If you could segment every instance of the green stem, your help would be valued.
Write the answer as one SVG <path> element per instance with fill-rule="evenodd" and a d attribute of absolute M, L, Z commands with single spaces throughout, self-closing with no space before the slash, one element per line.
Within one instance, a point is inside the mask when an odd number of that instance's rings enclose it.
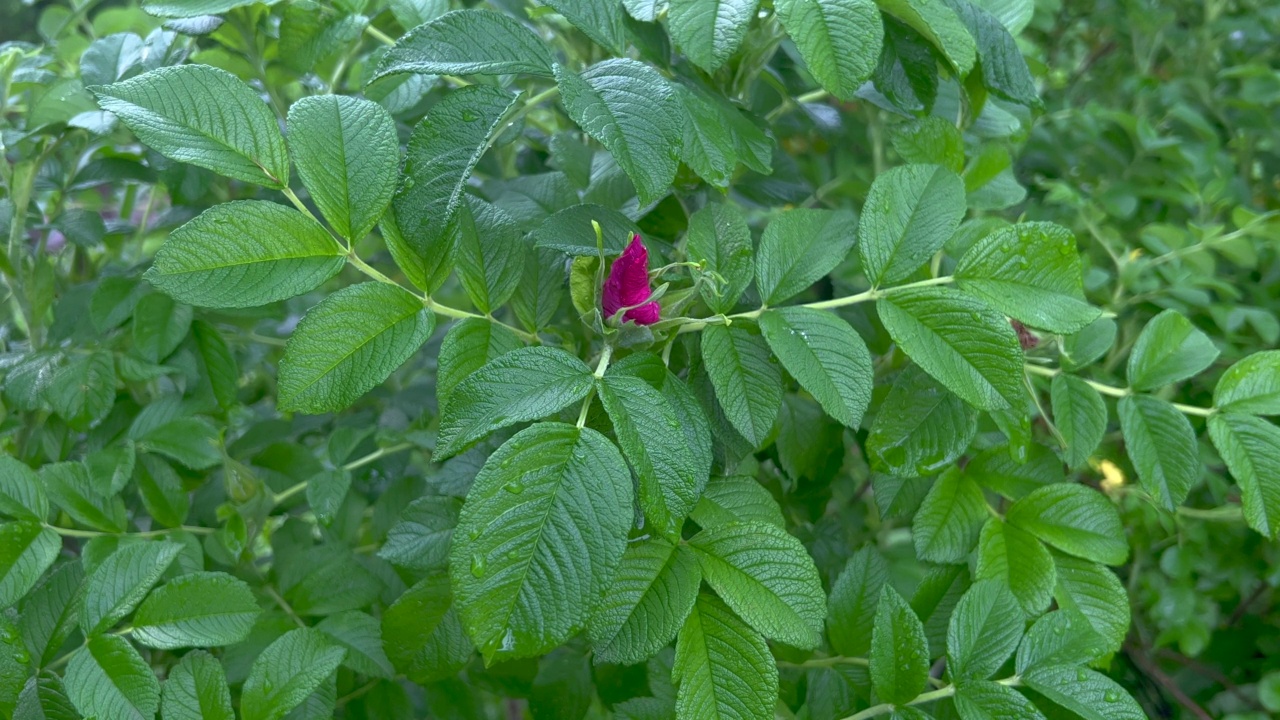
<path fill-rule="evenodd" d="M 375 39 L 387 46 L 392 46 L 396 45 L 396 40 L 377 28 L 370 24 L 365 25 L 365 32 Z"/>
<path fill-rule="evenodd" d="M 351 471 L 373 462 L 382 457 L 416 447 L 411 443 L 405 442 L 376 450 L 362 457 L 344 464 L 341 469 Z M 273 505 L 278 505 L 292 497 L 306 490 L 309 481 L 303 481 L 289 487 L 273 496 Z"/>
<path fill-rule="evenodd" d="M 1176 513 L 1181 516 L 1194 519 L 1215 522 L 1238 522 L 1243 520 L 1243 509 L 1237 505 L 1227 505 L 1222 507 L 1207 509 L 1184 507 L 1178 507 Z"/>
<path fill-rule="evenodd" d="M 853 665 L 863 667 L 869 667 L 869 662 L 868 658 L 837 656 L 831 657 L 813 658 L 800 663 L 792 663 L 783 661 L 779 661 L 777 664 L 782 667 L 797 668 L 827 668 L 842 665 Z"/>
<path fill-rule="evenodd" d="M 953 685 L 948 685 L 939 689 L 921 694 L 902 706 L 912 706 L 924 704 L 954 696 L 957 688 Z M 889 703 L 883 703 L 868 708 L 843 719 L 846 720 L 863 720 L 891 713 L 900 706 Z M 1010 687 L 1015 687 L 1021 684 L 1020 676 L 1015 675 L 995 682 Z"/>
<path fill-rule="evenodd" d="M 1120 398 L 1132 395 L 1134 391 L 1130 388 L 1117 387 L 1081 378 L 1085 383 L 1103 395 Z M 1177 403 L 1169 403 L 1184 414 L 1206 417 L 1212 416 L 1216 412 L 1216 408 L 1206 408 Z M 1027 373 L 1047 377 L 1053 377 L 1064 372 L 1061 368 L 1051 368 L 1028 364 L 1024 366 Z"/>
<path fill-rule="evenodd" d="M 189 526 L 181 526 L 177 528 L 168 528 L 146 531 L 118 533 L 75 529 L 46 524 L 46 527 L 65 537 L 90 538 L 127 535 L 132 537 L 147 538 L 163 536 L 173 532 L 186 531 L 195 534 L 212 534 L 216 530 L 212 528 Z"/>
<path fill-rule="evenodd" d="M 606 343 L 602 350 L 601 356 L 593 375 L 598 380 L 603 378 L 609 363 L 613 349 L 611 345 Z M 577 427 L 581 428 L 585 426 L 593 399 L 596 393 L 594 384 L 584 399 L 583 403 L 577 423 Z"/>

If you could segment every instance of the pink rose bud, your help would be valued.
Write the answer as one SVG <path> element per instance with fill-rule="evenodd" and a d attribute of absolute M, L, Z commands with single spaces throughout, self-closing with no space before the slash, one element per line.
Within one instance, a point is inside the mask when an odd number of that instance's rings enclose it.
<path fill-rule="evenodd" d="M 631 307 L 622 318 L 643 325 L 655 324 L 660 318 L 660 304 L 655 301 L 646 302 L 651 295 L 648 273 L 648 253 L 639 235 L 635 234 L 627 248 L 613 263 L 602 290 L 602 302 L 605 318 L 610 319 L 622 308 Z"/>

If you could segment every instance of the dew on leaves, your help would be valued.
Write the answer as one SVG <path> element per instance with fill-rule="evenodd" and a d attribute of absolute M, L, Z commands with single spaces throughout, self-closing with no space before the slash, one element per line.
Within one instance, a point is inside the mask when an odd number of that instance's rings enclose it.
<path fill-rule="evenodd" d="M 473 554 L 471 561 L 470 573 L 476 578 L 482 578 L 486 569 L 486 562 L 484 556 L 479 552 Z"/>

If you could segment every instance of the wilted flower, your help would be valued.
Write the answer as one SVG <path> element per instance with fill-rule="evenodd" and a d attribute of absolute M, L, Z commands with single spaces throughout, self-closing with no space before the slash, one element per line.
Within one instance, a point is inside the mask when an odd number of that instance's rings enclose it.
<path fill-rule="evenodd" d="M 611 318 L 621 309 L 630 307 L 623 316 L 624 320 L 633 321 L 640 325 L 650 325 L 657 322 L 660 316 L 660 304 L 656 301 L 646 302 L 651 295 L 648 271 L 648 253 L 639 235 L 635 234 L 627 248 L 613 263 L 602 289 L 602 303 L 605 319 Z"/>

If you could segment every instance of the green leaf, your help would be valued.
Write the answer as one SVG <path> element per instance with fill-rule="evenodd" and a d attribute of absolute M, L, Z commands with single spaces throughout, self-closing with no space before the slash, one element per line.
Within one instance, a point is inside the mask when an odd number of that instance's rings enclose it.
<path fill-rule="evenodd" d="M 278 720 L 305 700 L 336 670 L 346 654 L 346 650 L 330 641 L 320 631 L 309 628 L 300 628 L 290 631 L 271 643 L 254 661 L 242 691 L 240 709 L 243 720 Z"/>
<path fill-rule="evenodd" d="M 690 61 L 708 73 L 714 73 L 733 55 L 741 44 L 755 15 L 759 0 L 668 0 L 668 31 L 673 41 Z"/>
<path fill-rule="evenodd" d="M 159 68 L 137 77 L 110 85 L 92 88 L 102 109 L 112 112 L 144 143 L 163 155 L 177 161 L 193 164 L 232 178 L 273 188 L 286 187 L 289 177 L 289 159 L 284 141 L 273 113 L 254 90 L 230 73 L 205 65 L 192 64 Z"/>
<path fill-rule="evenodd" d="M 539 423 L 516 434 L 488 459 L 470 490 L 453 539 L 449 566 L 463 624 L 487 662 L 542 654 L 564 642 L 583 627 L 593 607 L 609 587 L 626 546 L 626 535 L 632 523 L 632 484 L 625 462 L 616 448 L 596 431 L 557 423 Z"/>
<path fill-rule="evenodd" d="M 722 285 L 703 284 L 700 288 L 701 296 L 713 312 L 721 313 L 730 311 L 751 281 L 753 269 L 752 258 L 753 253 L 750 229 L 740 209 L 734 204 L 724 202 L 708 204 L 689 217 L 686 241 L 686 253 L 689 261 L 705 263 L 707 270 L 718 274 L 724 281 Z"/>
<path fill-rule="evenodd" d="M 532 237 L 524 236 L 527 256 L 518 286 L 510 301 L 511 309 L 521 324 L 530 332 L 537 333 L 551 326 L 564 298 L 566 286 L 566 269 L 564 259 L 558 252 L 534 246 Z"/>
<path fill-rule="evenodd" d="M 648 539 L 629 543 L 608 591 L 596 607 L 587 624 L 587 631 L 597 662 L 627 665 L 643 662 L 674 640 L 694 606 L 702 576 L 696 557 L 686 549 L 654 535 Z"/>
<path fill-rule="evenodd" d="M 451 594 L 449 576 L 441 571 L 423 579 L 401 595 L 382 615 L 382 635 L 386 652 L 393 665 L 411 681 L 420 684 L 443 679 L 456 674 L 471 657 L 474 649 L 462 628 Z"/>
<path fill-rule="evenodd" d="M 670 85 L 653 67 L 631 59 L 615 58 L 595 64 L 579 75 L 559 65 L 555 66 L 556 79 L 560 89 L 562 102 L 568 114 L 584 131 L 603 145 L 634 183 L 642 205 L 654 202 L 666 194 L 675 174 L 682 134 L 680 106 Z"/>
<path fill-rule="evenodd" d="M 227 411 L 236 405 L 239 386 L 240 370 L 235 357 L 223 336 L 214 326 L 206 321 L 197 319 L 193 322 L 191 331 L 195 341 L 202 374 L 207 377 L 208 385 L 220 407 Z"/>
<path fill-rule="evenodd" d="M 145 277 L 152 285 L 181 302 L 203 307 L 250 307 L 278 301 L 310 291 L 338 273 L 345 264 L 345 253 L 319 223 L 291 208 L 270 201 L 244 200 L 215 205 L 174 231 L 161 247 Z"/>
<path fill-rule="evenodd" d="M 676 700 L 676 717 L 704 720 L 760 720 L 772 717 L 779 694 L 777 665 L 764 639 L 741 620 L 719 599 L 709 593 L 701 593 L 678 635 L 672 678 L 678 685 Z"/>
<path fill-rule="evenodd" d="M 1061 363 L 1064 370 L 1073 371 L 1089 365 L 1100 359 L 1114 345 L 1118 328 L 1114 319 L 1102 317 L 1075 334 L 1063 337 L 1061 346 L 1062 352 Z"/>
<path fill-rule="evenodd" d="M 1280 532 L 1280 436 L 1280 429 L 1268 422 L 1253 416 L 1234 413 L 1218 413 L 1209 418 L 1208 427 L 1211 439 L 1240 488 L 1244 515 L 1250 527 L 1267 537 L 1276 537 Z"/>
<path fill-rule="evenodd" d="M 503 13 L 477 9 L 466 9 L 447 13 L 416 28 L 403 37 L 383 57 L 374 76 L 374 80 L 393 73 L 502 75 L 525 74 L 550 77 L 553 60 L 546 44 L 531 30 L 513 18 Z"/>
<path fill-rule="evenodd" d="M 777 502 L 766 488 L 750 476 L 711 477 L 690 516 L 702 529 L 739 521 L 766 523 L 785 530 L 785 522 Z"/>
<path fill-rule="evenodd" d="M 1046 447 L 1032 443 L 1025 458 L 1014 459 L 1006 446 L 999 446 L 979 452 L 965 468 L 965 473 L 973 477 L 983 486 L 1010 500 L 1017 500 L 1045 485 L 1065 482 L 1066 476 L 1060 459 Z"/>
<path fill-rule="evenodd" d="M 1209 367 L 1218 356 L 1219 352 L 1210 338 L 1197 328 L 1183 314 L 1171 309 L 1160 313 L 1145 326 L 1130 353 L 1127 372 L 1130 386 L 1136 391 L 1148 391 L 1192 377 Z"/>
<path fill-rule="evenodd" d="M 1024 384 L 1023 354 L 1015 332 L 1004 317 L 981 302 L 951 288 L 939 287 L 924 287 L 891 293 L 877 302 L 879 315 L 890 335 L 906 354 L 947 388 L 978 409 L 995 410 L 1024 406 L 1027 392 Z"/>
<path fill-rule="evenodd" d="M 398 566 L 425 572 L 440 570 L 446 567 L 450 544 L 461 508 L 461 499 L 442 496 L 425 496 L 412 501 L 400 514 L 400 521 L 389 529 L 385 540 L 377 555 Z"/>
<path fill-rule="evenodd" d="M 395 675 L 395 670 L 387 656 L 384 649 L 380 622 L 369 614 L 357 611 L 348 611 L 328 616 L 315 627 L 323 633 L 334 642 L 346 648 L 348 652 L 342 664 L 363 675 L 389 679 Z"/>
<path fill-rule="evenodd" d="M 231 696 L 222 666 L 215 657 L 204 651 L 188 652 L 169 672 L 161 693 L 160 710 L 163 720 L 234 720 Z"/>
<path fill-rule="evenodd" d="M 908 366 L 897 377 L 874 420 L 865 444 L 872 469 L 898 476 L 911 477 L 930 475 L 949 465 L 965 451 L 977 432 L 977 412 L 954 394 L 945 389 L 917 366 Z"/>
<path fill-rule="evenodd" d="M 1254 353 L 1234 364 L 1220 377 L 1214 392 L 1214 405 L 1218 410 L 1259 415 L 1280 415 L 1280 349 Z"/>
<path fill-rule="evenodd" d="M 1085 720 L 1145 720 L 1148 716 L 1138 704 L 1119 684 L 1102 674 L 1084 668 L 1062 665 L 1031 669 L 1022 679 L 1024 683 L 1058 705 L 1075 713 Z"/>
<path fill-rule="evenodd" d="M 170 297 L 157 293 L 142 297 L 136 307 L 133 320 L 133 340 L 135 351 L 145 360 L 152 363 L 159 363 L 173 353 L 189 331 L 193 316 L 193 309 L 188 305 L 176 303 Z"/>
<path fill-rule="evenodd" d="M 112 635 L 101 635 L 89 638 L 85 646 L 72 657 L 67 667 L 65 681 L 68 696 L 79 712 L 86 717 L 110 718 L 114 720 L 152 720 L 160 706 L 160 685 L 148 663 L 122 638 Z"/>
<path fill-rule="evenodd" d="M 962 720 L 1044 720 L 1045 716 L 1025 697 L 1009 686 L 999 683 L 979 680 L 966 682 L 958 687 L 954 700 L 956 710 Z"/>
<path fill-rule="evenodd" d="M 28 679 L 19 696 L 13 717 L 16 720 L 80 720 L 80 716 L 66 696 L 62 681 L 55 675 L 43 673 Z"/>
<path fill-rule="evenodd" d="M 981 7 L 981 0 L 944 0 L 946 4 L 953 9 L 974 40 L 978 62 L 982 75 L 983 85 L 993 94 L 1000 98 L 1029 107 L 1041 107 L 1034 80 L 1020 49 L 1011 33 L 996 16 Z"/>
<path fill-rule="evenodd" d="M 442 252 L 437 246 L 450 242 L 452 225 L 468 179 L 490 143 L 490 139 L 516 102 L 517 96 L 490 86 L 474 85 L 451 91 L 435 104 L 414 129 L 408 143 L 402 183 L 394 200 L 395 218 L 399 229 L 408 243 L 417 253 Z M 505 17 L 488 11 L 473 11 L 487 16 Z M 467 11 L 445 15 L 440 21 Z"/>
<path fill-rule="evenodd" d="M 708 183 L 719 188 L 727 188 L 732 180 L 740 163 L 757 172 L 768 175 L 771 171 L 772 155 L 775 144 L 772 134 L 762 124 L 760 120 L 721 94 L 710 91 L 706 86 L 687 81 L 672 84 L 683 111 L 683 139 L 679 158 Z"/>
<path fill-rule="evenodd" d="M 457 245 L 456 258 L 459 278 L 470 299 L 480 312 L 489 313 L 498 309 L 508 300 L 516 289 L 528 260 L 516 221 L 500 207 L 472 197 L 464 200 L 454 218 L 454 241 Z"/>
<path fill-rule="evenodd" d="M 1122 565 L 1128 557 L 1128 546 L 1124 529 L 1115 506 L 1101 493 L 1089 487 L 1072 483 L 1060 483 L 1037 489 L 1010 506 L 1006 515 L 1009 523 L 1036 536 L 1047 543 L 1063 551 L 1082 558 L 1111 565 Z"/>
<path fill-rule="evenodd" d="M 605 256 L 620 255 L 633 235 L 639 233 L 639 227 L 620 212 L 599 205 L 587 203 L 568 207 L 556 212 L 545 220 L 530 235 L 536 247 L 559 251 L 577 257 L 598 257 L 595 231 L 592 225 L 593 220 L 601 226 Z"/>
<path fill-rule="evenodd" d="M 823 622 L 826 615 L 826 600 L 817 571 L 812 559 L 799 540 L 776 526 L 742 521 L 703 530 L 688 541 L 688 545 L 697 555 L 705 580 L 736 613 L 765 636 L 801 649 L 812 649 L 819 644 Z"/>
<path fill-rule="evenodd" d="M 832 648 L 843 657 L 866 657 L 871 649 L 874 623 L 882 590 L 888 578 L 888 567 L 882 555 L 871 545 L 865 545 L 851 556 L 833 585 L 828 601 L 827 632 Z"/>
<path fill-rule="evenodd" d="M 419 349 L 432 333 L 436 319 L 419 298 L 399 287 L 379 282 L 369 282 L 351 286 L 330 295 L 304 316 L 287 343 L 279 367 L 279 408 L 315 414 L 334 411 L 347 407 L 384 380 Z"/>
<path fill-rule="evenodd" d="M 1060 554 L 1054 554 L 1057 577 L 1054 598 L 1061 610 L 1076 612 L 1083 616 L 1102 641 L 1097 655 L 1105 655 L 1118 651 L 1128 633 L 1130 621 L 1129 598 L 1118 577 L 1108 568 L 1100 564 Z"/>
<path fill-rule="evenodd" d="M 442 341 L 439 352 L 436 384 L 437 404 L 442 409 L 448 406 L 448 399 L 455 387 L 464 379 L 491 361 L 522 346 L 518 337 L 505 327 L 483 318 L 466 318 L 451 326 Z"/>
<path fill-rule="evenodd" d="M 775 7 L 778 19 L 794 41 L 810 72 L 827 91 L 841 100 L 851 100 L 856 91 L 871 75 L 878 63 L 882 47 L 884 31 L 879 11 L 873 0 L 780 0 Z"/>
<path fill-rule="evenodd" d="M 80 626 L 87 635 L 92 636 L 109 629 L 134 610 L 164 573 L 183 548 L 180 544 L 166 541 L 126 544 L 101 562 L 88 577 L 80 618 Z"/>
<path fill-rule="evenodd" d="M 149 14 L 164 18 L 193 18 L 212 15 L 220 15 L 236 8 L 253 4 L 253 0 L 145 0 L 142 7 Z"/>
<path fill-rule="evenodd" d="M 886 583 L 882 589 L 875 617 L 870 654 L 870 672 L 874 688 L 881 701 L 901 705 L 913 700 L 925 687 L 929 669 L 929 650 L 923 626 L 914 611 L 892 586 Z"/>
<path fill-rule="evenodd" d="M 19 619 L 19 631 L 24 645 L 29 651 L 34 665 L 45 666 L 54 660 L 57 652 L 75 630 L 81 605 L 80 593 L 85 575 L 81 562 L 68 562 L 55 568 L 24 598 Z"/>
<path fill-rule="evenodd" d="M 246 583 L 228 574 L 216 572 L 199 572 L 179 576 L 152 592 L 137 610 L 132 621 L 133 637 L 143 645 L 163 649 L 190 647 L 213 647 L 234 645 L 247 637 L 260 611 L 252 592 Z"/>
<path fill-rule="evenodd" d="M 162 454 L 192 469 L 201 470 L 210 468 L 223 462 L 224 458 L 221 446 L 221 431 L 208 420 L 201 417 L 180 417 L 148 430 L 138 438 L 138 451 Z"/>
<path fill-rule="evenodd" d="M 311 508 L 320 524 L 326 526 L 330 525 L 347 497 L 352 481 L 351 473 L 341 468 L 319 472 L 308 480 L 306 490 L 307 503 Z"/>
<path fill-rule="evenodd" d="M 963 136 L 952 122 L 938 116 L 929 116 L 900 125 L 894 128 L 891 140 L 893 147 L 905 162 L 912 164 L 930 164 L 939 165 L 955 173 L 962 172 L 965 160 Z M 952 245 L 947 245 L 949 251 Z"/>
<path fill-rule="evenodd" d="M 638 479 L 638 497 L 649 527 L 668 538 L 678 538 L 684 520 L 696 503 L 707 480 L 707 475 L 698 472 L 695 452 L 682 428 L 680 417 L 665 396 L 641 378 L 608 372 L 599 385 L 600 399 L 611 420 L 617 441 Z"/>
<path fill-rule="evenodd" d="M 764 231 L 756 257 L 756 277 L 758 287 L 765 305 L 775 305 L 806 289 L 841 263 L 856 240 L 855 217 L 852 212 L 796 208 L 774 217 Z"/>
<path fill-rule="evenodd" d="M 60 552 L 62 543 L 57 533 L 34 522 L 22 521 L 0 524 L 0 609 L 6 609 L 15 604 L 30 592 L 44 572 L 50 567 Z"/>
<path fill-rule="evenodd" d="M 768 436 L 781 408 L 782 392 L 781 373 L 764 339 L 741 325 L 737 324 L 732 326 L 714 325 L 704 328 L 701 340 L 701 355 L 715 392 L 716 397 L 732 425 L 754 447 L 759 447 Z"/>
<path fill-rule="evenodd" d="M 1023 634 L 1025 619 L 1017 600 L 1004 584 L 994 581 L 980 581 L 973 584 L 960 600 L 951 616 L 947 640 L 947 670 L 953 679 L 985 679 L 995 673 L 1016 650 Z"/>
<path fill-rule="evenodd" d="M 991 518 L 985 523 L 980 536 L 974 580 L 995 580 L 1010 590 L 1028 616 L 1033 617 L 1045 611 L 1052 597 L 1056 581 L 1056 572 L 1053 557 L 1040 541 L 1032 535 L 997 518 Z"/>
<path fill-rule="evenodd" d="M 937 479 L 916 514 L 912 524 L 912 534 L 917 556 L 923 560 L 939 563 L 963 564 L 977 543 L 983 522 L 988 513 L 988 507 L 981 488 L 971 478 L 952 466 Z"/>
<path fill-rule="evenodd" d="M 549 416 L 583 399 L 592 388 L 595 379 L 590 369 L 579 359 L 560 349 L 544 347 L 528 347 L 514 350 L 498 357 L 471 374 L 456 386 L 441 417 L 435 458 L 440 461 L 466 449 L 495 430 L 517 423 L 538 420 Z"/>
<path fill-rule="evenodd" d="M 1053 378 L 1051 386 L 1051 397 L 1053 420 L 1066 445 L 1063 454 L 1063 461 L 1072 469 L 1083 467 L 1100 445 L 1106 431 L 1108 420 L 1107 406 L 1099 393 L 1083 379 L 1067 374 L 1059 374 Z"/>
<path fill-rule="evenodd" d="M 622 3 L 631 17 L 642 22 L 653 22 L 668 9 L 668 0 L 622 0 Z"/>
<path fill-rule="evenodd" d="M 73 428 L 84 430 L 102 420 L 110 412 L 116 396 L 116 376 L 112 354 L 103 350 L 75 355 L 68 364 L 58 369 L 44 389 L 43 395 L 55 412 Z"/>
<path fill-rule="evenodd" d="M 44 521 L 49 511 L 49 503 L 35 471 L 17 459 L 4 454 L 0 459 L 0 513 L 21 520 Z"/>
<path fill-rule="evenodd" d="M 625 53 L 626 45 L 626 29 L 624 23 L 624 13 L 621 3 L 611 0 L 603 2 L 596 0 L 548 0 L 545 4 L 560 13 L 576 27 L 601 46 L 615 54 L 621 55 Z"/>
<path fill-rule="evenodd" d="M 287 123 L 288 138 L 294 161 L 304 185 L 326 219 L 338 234 L 353 242 L 360 240 L 373 228 L 391 201 L 395 187 L 399 162 L 399 144 L 394 121 L 388 112 L 376 103 L 358 98 L 329 94 L 302 98 L 289 108 Z"/>
<path fill-rule="evenodd" d="M 1173 510 L 1185 500 L 1191 488 L 1199 479 L 1202 470 L 1195 433 L 1188 418 L 1166 401 L 1148 395 L 1130 395 L 1121 398 L 1117 406 L 1126 450 L 1145 489 L 1166 509 Z"/>
<path fill-rule="evenodd" d="M 964 184 L 955 173 L 936 165 L 908 165 L 891 169 L 876 177 L 868 194 L 859 223 L 857 236 L 865 274 L 875 287 L 889 286 L 910 276 L 941 248 L 959 225 L 965 211 Z"/>
<path fill-rule="evenodd" d="M 939 50 L 959 77 L 967 75 L 974 65 L 977 58 L 977 50 L 975 41 L 957 14 L 941 0 L 876 0 L 882 10 L 896 18 L 919 33 Z"/>
<path fill-rule="evenodd" d="M 740 159 L 738 155 L 739 142 L 727 113 L 737 113 L 737 109 L 724 107 L 714 96 L 682 84 L 673 84 L 674 89 L 683 113 L 683 138 L 680 150 L 680 159 L 708 183 L 719 188 L 728 188 Z"/>
<path fill-rule="evenodd" d="M 959 287 L 981 298 L 998 310 L 1030 326 L 1064 334 L 1076 333 L 1098 318 L 1101 311 L 1087 303 L 1084 297 L 1081 268 L 1073 234 L 1065 228 L 1051 223 L 1034 222 L 1019 224 L 999 229 L 973 245 L 961 259 L 954 273 Z"/>
<path fill-rule="evenodd" d="M 47 495 L 54 505 L 68 513 L 75 521 L 104 532 L 121 533 L 125 531 L 127 521 L 125 508 L 122 499 L 118 496 L 107 498 L 100 495 L 94 488 L 87 470 L 82 463 L 72 462 L 50 463 L 40 468 L 39 477 Z"/>
<path fill-rule="evenodd" d="M 1082 614 L 1073 610 L 1058 610 L 1046 614 L 1036 621 L 1024 637 L 1017 654 L 1016 669 L 1020 675 L 1032 668 L 1050 665 L 1078 665 L 1090 663 L 1106 653 L 1102 639 Z"/>

